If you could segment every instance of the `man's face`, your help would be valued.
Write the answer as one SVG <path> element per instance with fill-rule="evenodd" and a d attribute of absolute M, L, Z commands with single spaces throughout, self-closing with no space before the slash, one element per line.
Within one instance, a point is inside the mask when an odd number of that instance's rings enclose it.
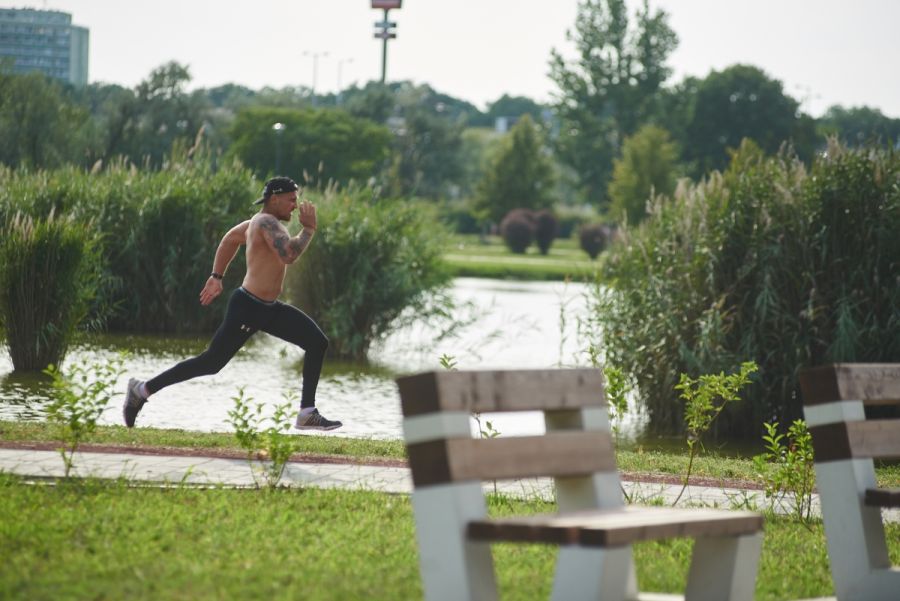
<path fill-rule="evenodd" d="M 292 213 L 297 207 L 298 191 L 291 191 L 272 195 L 269 201 L 271 213 L 280 220 L 285 221 L 289 221 Z"/>

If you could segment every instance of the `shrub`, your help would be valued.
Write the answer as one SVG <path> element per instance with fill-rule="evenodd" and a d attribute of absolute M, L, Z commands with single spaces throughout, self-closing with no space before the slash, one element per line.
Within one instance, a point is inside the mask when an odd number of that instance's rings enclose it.
<path fill-rule="evenodd" d="M 645 125 L 632 136 L 625 139 L 620 158 L 615 159 L 612 178 L 608 187 L 608 192 L 611 202 L 610 212 L 617 221 L 625 221 L 630 224 L 638 224 L 646 215 L 646 205 L 653 196 L 660 195 L 669 196 L 674 192 L 676 183 L 676 165 L 678 157 L 677 149 L 666 130 L 652 125 Z"/>
<path fill-rule="evenodd" d="M 611 231 L 608 225 L 596 223 L 583 226 L 579 229 L 579 240 L 581 249 L 585 251 L 592 259 L 596 259 L 599 254 L 605 249 L 609 242 L 611 237 Z"/>
<path fill-rule="evenodd" d="M 637 385 L 653 431 L 680 431 L 683 419 L 671 392 L 677 373 L 699 374 L 721 371 L 746 358 L 759 364 L 759 377 L 749 391 L 748 402 L 727 408 L 715 425 L 715 434 L 747 437 L 759 435 L 762 422 L 791 423 L 802 416 L 797 373 L 803 368 L 835 361 L 892 362 L 900 361 L 900 236 L 900 154 L 890 150 L 869 149 L 849 151 L 834 145 L 807 170 L 797 159 L 786 155 L 768 158 L 750 144 L 744 144 L 724 174 L 714 173 L 702 183 L 682 187 L 671 201 L 653 206 L 650 218 L 611 252 L 605 265 L 608 288 L 594 295 L 594 313 L 607 339 L 617 341 L 605 347 L 607 359 L 623 369 Z"/>
<path fill-rule="evenodd" d="M 550 247 L 556 237 L 558 228 L 558 223 L 556 218 L 550 210 L 542 210 L 535 213 L 534 217 L 535 227 L 535 239 L 541 254 L 547 255 Z"/>
<path fill-rule="evenodd" d="M 7 346 L 15 371 L 39 371 L 51 364 L 59 365 L 65 357 L 72 334 L 85 315 L 88 304 L 96 289 L 98 257 L 96 239 L 92 232 L 69 218 L 57 216 L 51 211 L 45 219 L 35 219 L 19 214 L 8 221 L 0 231 L 0 312 L 5 328 Z"/>
<path fill-rule="evenodd" d="M 217 244 L 229 227 L 253 215 L 251 202 L 261 187 L 246 169 L 233 164 L 227 169 L 216 169 L 213 163 L 196 158 L 193 162 L 173 163 L 160 171 L 140 171 L 124 164 L 115 164 L 92 173 L 73 168 L 38 172 L 0 170 L 0 224 L 20 212 L 36 217 L 54 213 L 74 220 L 85 230 L 102 236 L 99 251 L 103 258 L 103 268 L 88 317 L 93 323 L 105 322 L 110 329 L 121 331 L 163 332 L 187 332 L 210 331 L 218 325 L 224 312 L 224 303 L 202 308 L 196 298 L 209 273 Z M 225 287 L 236 287 L 243 277 L 240 254 L 226 276 Z"/>
<path fill-rule="evenodd" d="M 310 197 L 317 204 L 319 229 L 311 245 L 297 263 L 288 270 L 288 295 L 318 322 L 330 339 L 329 352 L 334 356 L 347 359 L 364 359 L 371 345 L 407 320 L 449 317 L 449 298 L 444 292 L 450 276 L 441 259 L 445 232 L 439 224 L 432 207 L 398 200 L 374 199 L 369 188 L 351 188 L 343 192 L 330 188 Z"/>
<path fill-rule="evenodd" d="M 526 209 L 513 209 L 502 220 L 500 226 L 500 233 L 507 247 L 514 253 L 523 254 L 533 241 L 535 233 L 535 224 L 532 212 Z"/>

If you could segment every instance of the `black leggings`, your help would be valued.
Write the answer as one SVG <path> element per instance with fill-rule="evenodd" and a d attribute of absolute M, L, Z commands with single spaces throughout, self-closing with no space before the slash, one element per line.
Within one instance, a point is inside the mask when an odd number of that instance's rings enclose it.
<path fill-rule="evenodd" d="M 200 376 L 218 373 L 258 329 L 301 347 L 305 351 L 302 386 L 301 407 L 315 407 L 315 394 L 328 342 L 327 337 L 310 317 L 295 307 L 277 301 L 269 303 L 256 298 L 241 287 L 235 290 L 231 295 L 224 320 L 215 334 L 207 350 L 195 357 L 186 360 L 146 382 L 147 391 L 152 394 L 170 385 Z"/>

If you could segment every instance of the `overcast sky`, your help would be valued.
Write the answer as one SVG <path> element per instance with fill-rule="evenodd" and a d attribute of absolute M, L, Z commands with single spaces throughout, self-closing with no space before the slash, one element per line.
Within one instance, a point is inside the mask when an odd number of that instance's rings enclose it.
<path fill-rule="evenodd" d="M 381 41 L 373 39 L 374 23 L 383 13 L 370 8 L 370 0 L 22 0 L 13 3 L 0 0 L 0 6 L 46 8 L 72 13 L 74 23 L 90 28 L 90 80 L 133 86 L 157 66 L 172 59 L 190 66 L 194 87 L 211 87 L 232 81 L 253 88 L 304 85 L 325 93 L 354 82 L 360 83 L 381 77 Z M 784 84 L 785 91 L 802 102 L 803 109 L 818 117 L 831 104 L 876 106 L 889 116 L 900 118 L 900 2 L 891 0 L 651 0 L 651 6 L 665 9 L 680 42 L 670 59 L 674 83 L 687 75 L 703 76 L 737 62 L 757 65 Z M 551 48 L 572 53 L 565 33 L 573 27 L 578 0 L 404 0 L 402 9 L 391 11 L 390 19 L 397 22 L 398 38 L 388 44 L 388 79 L 427 83 L 439 91 L 471 101 L 482 108 L 505 93 L 549 101 L 556 89 L 547 75 Z M 641 0 L 628 0 L 633 11 Z"/>

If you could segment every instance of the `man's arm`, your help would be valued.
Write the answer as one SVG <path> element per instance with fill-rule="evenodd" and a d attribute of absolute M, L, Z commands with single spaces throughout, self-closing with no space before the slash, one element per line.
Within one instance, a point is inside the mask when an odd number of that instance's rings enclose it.
<path fill-rule="evenodd" d="M 288 231 L 273 215 L 263 214 L 258 217 L 258 222 L 266 241 L 277 254 L 282 262 L 286 264 L 291 264 L 299 258 L 309 245 L 315 233 L 316 221 L 314 207 L 308 203 L 302 203 L 300 207 L 300 221 L 304 229 L 296 236 L 290 237 Z"/>
<path fill-rule="evenodd" d="M 216 251 L 213 267 L 213 273 L 223 277 L 228 266 L 235 256 L 239 247 L 246 243 L 246 233 L 251 221 L 247 220 L 230 229 L 222 239 Z M 202 305 L 208 305 L 222 292 L 223 286 L 221 278 L 210 275 L 200 294 L 200 301 Z"/>

